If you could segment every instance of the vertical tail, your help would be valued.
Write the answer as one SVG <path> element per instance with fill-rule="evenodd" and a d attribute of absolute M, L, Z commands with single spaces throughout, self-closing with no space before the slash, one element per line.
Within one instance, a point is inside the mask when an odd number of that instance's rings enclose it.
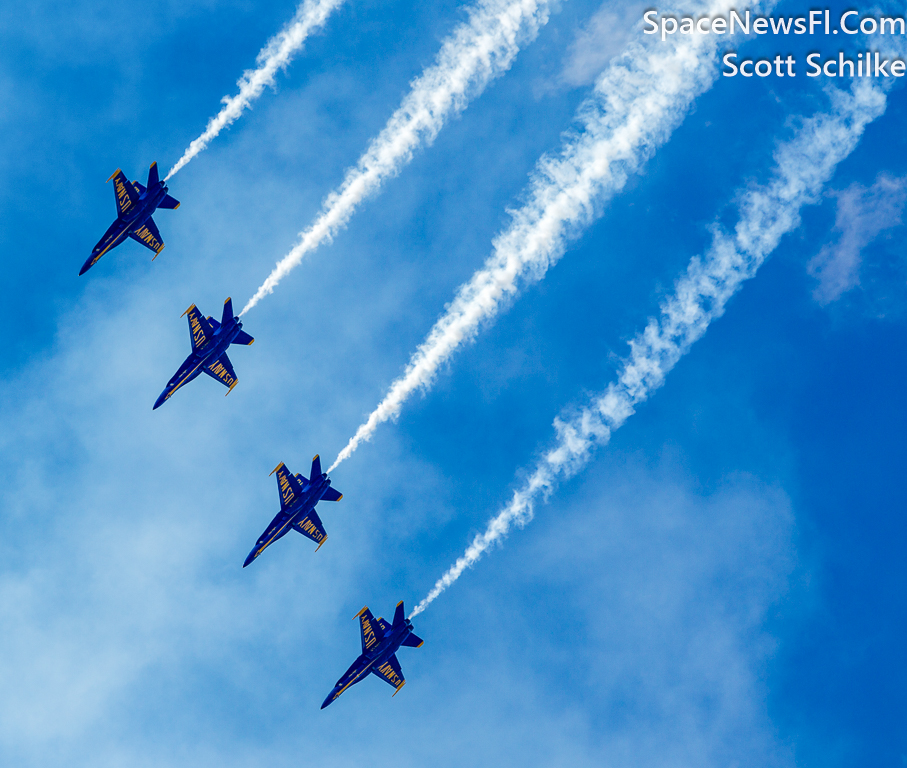
<path fill-rule="evenodd" d="M 322 472 L 321 464 L 319 455 L 317 455 L 313 458 L 311 471 L 310 476 L 310 482 L 315 483 L 321 478 Z"/>
<path fill-rule="evenodd" d="M 397 604 L 396 608 L 393 621 L 393 625 L 391 625 L 395 627 L 401 624 L 404 620 L 404 604 L 402 600 Z"/>
<path fill-rule="evenodd" d="M 156 160 L 150 167 L 148 178 L 147 186 L 149 189 L 158 184 L 159 182 L 159 175 Z"/>
<path fill-rule="evenodd" d="M 229 296 L 225 301 L 223 311 L 221 325 L 225 325 L 231 321 L 232 321 L 234 317 L 232 304 L 232 300 Z"/>

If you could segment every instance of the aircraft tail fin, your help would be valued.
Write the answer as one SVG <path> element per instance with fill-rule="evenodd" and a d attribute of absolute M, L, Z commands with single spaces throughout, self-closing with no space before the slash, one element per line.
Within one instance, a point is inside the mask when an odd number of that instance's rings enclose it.
<path fill-rule="evenodd" d="M 224 303 L 223 313 L 221 323 L 224 326 L 234 318 L 233 311 L 232 300 L 229 296 Z"/>
<path fill-rule="evenodd" d="M 396 627 L 402 623 L 405 617 L 404 612 L 404 604 L 401 600 L 396 607 L 392 626 Z"/>
<path fill-rule="evenodd" d="M 159 174 L 157 166 L 157 162 L 156 161 L 151 164 L 149 171 L 147 186 L 149 188 L 159 183 Z"/>
<path fill-rule="evenodd" d="M 240 330 L 234 339 L 232 343 L 242 345 L 250 345 L 254 342 L 254 338 L 248 334 L 241 330 Z"/>
<path fill-rule="evenodd" d="M 180 207 L 180 202 L 168 194 L 166 194 L 157 207 L 161 209 L 169 209 L 174 210 Z"/>
<path fill-rule="evenodd" d="M 312 467 L 310 475 L 310 482 L 314 483 L 317 479 L 321 477 L 322 471 L 320 459 L 320 455 L 316 455 L 312 461 Z"/>

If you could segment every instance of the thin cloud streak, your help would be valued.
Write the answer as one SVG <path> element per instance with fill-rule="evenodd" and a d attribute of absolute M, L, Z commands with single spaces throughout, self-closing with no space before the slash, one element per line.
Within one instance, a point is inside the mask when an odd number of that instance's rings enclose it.
<path fill-rule="evenodd" d="M 411 358 L 405 370 L 334 461 L 331 470 L 347 458 L 385 422 L 396 417 L 405 401 L 416 391 L 430 386 L 437 372 L 458 348 L 475 337 L 481 324 L 490 320 L 524 283 L 540 280 L 564 253 L 567 243 L 596 219 L 598 209 L 625 184 L 669 137 L 685 116 L 695 98 L 709 88 L 717 76 L 715 35 L 680 36 L 668 43 L 634 43 L 601 74 L 590 97 L 578 109 L 576 130 L 568 134 L 558 157 L 542 156 L 531 179 L 524 206 L 512 213 L 512 224 L 493 241 L 493 253 L 478 272 L 463 286 Z M 727 9 L 722 2 L 700 8 L 710 16 Z"/>
<path fill-rule="evenodd" d="M 715 227 L 712 244 L 704 258 L 694 257 L 671 295 L 662 303 L 660 319 L 650 319 L 644 331 L 631 342 L 631 352 L 616 381 L 573 416 L 553 422 L 558 436 L 553 447 L 543 454 L 532 473 L 506 506 L 475 539 L 411 613 L 417 616 L 515 525 L 522 526 L 532 519 L 535 501 L 549 497 L 560 480 L 573 476 L 588 463 L 595 448 L 607 444 L 611 435 L 664 381 L 666 375 L 715 319 L 722 315 L 727 303 L 744 281 L 752 277 L 784 235 L 798 226 L 801 206 L 815 201 L 838 164 L 854 150 L 866 126 L 885 111 L 886 99 L 882 91 L 859 80 L 851 93 L 832 92 L 833 110 L 806 120 L 795 138 L 777 149 L 775 176 L 768 186 L 744 192 L 740 206 L 741 217 L 732 235 Z"/>
<path fill-rule="evenodd" d="M 273 86 L 276 72 L 287 66 L 311 33 L 324 25 L 330 15 L 345 0 L 306 0 L 298 8 L 293 20 L 267 43 L 257 56 L 257 69 L 245 71 L 238 82 L 239 92 L 234 96 L 221 99 L 224 106 L 218 114 L 210 120 L 203 134 L 191 142 L 184 154 L 170 170 L 164 181 L 168 180 L 208 146 L 211 141 L 225 128 L 237 120 L 241 115 L 262 93 L 267 86 Z"/>
<path fill-rule="evenodd" d="M 471 9 L 468 21 L 459 25 L 443 44 L 434 64 L 413 81 L 410 91 L 379 135 L 373 140 L 355 167 L 349 169 L 341 186 L 328 195 L 317 218 L 300 236 L 299 242 L 279 262 L 242 310 L 242 316 L 274 290 L 281 280 L 300 263 L 304 257 L 325 242 L 330 242 L 336 233 L 345 226 L 360 203 L 379 188 L 384 181 L 396 175 L 412 158 L 419 146 L 431 144 L 448 119 L 464 110 L 470 101 L 481 94 L 490 82 L 508 70 L 522 46 L 535 39 L 541 27 L 548 22 L 550 10 L 548 0 L 483 0 Z"/>

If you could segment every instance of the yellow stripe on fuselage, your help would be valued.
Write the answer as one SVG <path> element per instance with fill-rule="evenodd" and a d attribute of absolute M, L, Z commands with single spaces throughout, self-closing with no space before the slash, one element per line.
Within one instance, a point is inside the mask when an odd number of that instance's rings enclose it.
<path fill-rule="evenodd" d="M 270 545 L 273 541 L 287 525 L 292 518 L 288 518 L 288 519 L 280 529 L 260 548 L 256 554 L 257 557 L 266 547 Z"/>

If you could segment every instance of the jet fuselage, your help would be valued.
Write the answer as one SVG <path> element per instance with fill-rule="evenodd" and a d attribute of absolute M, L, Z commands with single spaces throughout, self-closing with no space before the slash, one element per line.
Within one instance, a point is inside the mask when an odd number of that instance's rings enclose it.
<path fill-rule="evenodd" d="M 212 338 L 191 353 L 168 383 L 153 407 L 153 411 L 164 403 L 177 389 L 200 375 L 204 367 L 224 354 L 242 329 L 242 324 L 238 319 L 234 318 L 219 327 L 212 333 Z"/>
<path fill-rule="evenodd" d="M 152 216 L 168 192 L 168 188 L 163 181 L 158 181 L 139 195 L 138 202 L 130 206 L 120 214 L 101 239 L 93 249 L 91 255 L 78 274 L 82 275 L 108 251 L 123 242 L 130 234 L 139 230 Z M 118 197 L 121 192 L 117 191 Z"/>
<path fill-rule="evenodd" d="M 293 525 L 311 515 L 317 504 L 331 486 L 331 481 L 326 473 L 322 473 L 318 478 L 310 478 L 309 484 L 304 487 L 301 495 L 291 505 L 288 509 L 282 510 L 258 541 L 244 563 L 243 567 L 247 566 L 271 544 L 284 536 L 291 530 Z M 286 515 L 285 519 L 281 519 L 281 515 Z"/>
<path fill-rule="evenodd" d="M 404 619 L 400 625 L 390 627 L 387 635 L 375 647 L 365 651 L 358 657 L 340 679 L 325 700 L 321 708 L 325 708 L 344 691 L 355 683 L 359 682 L 374 670 L 380 669 L 394 656 L 408 636 L 414 632 L 410 619 Z"/>

